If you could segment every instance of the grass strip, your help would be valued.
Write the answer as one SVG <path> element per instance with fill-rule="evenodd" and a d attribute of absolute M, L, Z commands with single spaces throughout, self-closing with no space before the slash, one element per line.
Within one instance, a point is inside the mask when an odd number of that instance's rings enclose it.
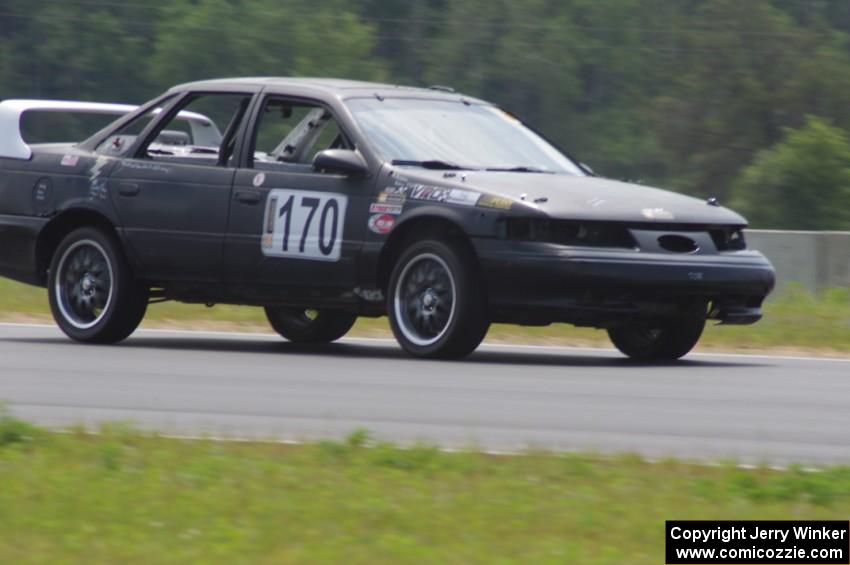
<path fill-rule="evenodd" d="M 5 415 L 0 417 L 0 560 L 5 563 L 499 563 L 658 564 L 663 558 L 663 526 L 666 519 L 846 519 L 850 509 L 850 467 L 832 468 L 813 473 L 796 468 L 743 470 L 731 464 L 709 467 L 674 461 L 649 463 L 632 454 L 614 458 L 534 452 L 519 456 L 492 456 L 477 452 L 446 453 L 426 444 L 405 449 L 371 440 L 367 432 L 354 432 L 346 441 L 291 445 L 178 440 L 141 433 L 119 424 L 105 426 L 99 435 L 50 433 Z"/>

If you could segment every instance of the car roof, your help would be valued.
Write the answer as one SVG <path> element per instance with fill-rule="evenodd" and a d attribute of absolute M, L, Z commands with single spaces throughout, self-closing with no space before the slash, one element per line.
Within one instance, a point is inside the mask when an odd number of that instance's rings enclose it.
<path fill-rule="evenodd" d="M 451 91 L 445 87 L 436 87 L 426 88 L 334 78 L 292 77 L 240 77 L 199 81 L 181 84 L 173 87 L 170 91 L 205 90 L 231 89 L 240 87 L 249 87 L 253 89 L 265 88 L 272 91 L 279 90 L 284 92 L 288 90 L 310 91 L 343 99 L 364 96 L 406 97 L 457 100 L 461 98 L 470 102 L 482 103 L 486 102 Z"/>

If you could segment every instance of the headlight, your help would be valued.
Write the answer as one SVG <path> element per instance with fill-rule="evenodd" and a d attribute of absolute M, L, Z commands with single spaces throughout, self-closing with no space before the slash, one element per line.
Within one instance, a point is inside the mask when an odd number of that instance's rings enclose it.
<path fill-rule="evenodd" d="M 746 242 L 744 236 L 743 229 L 736 226 L 725 226 L 708 229 L 718 251 L 734 251 L 746 249 Z"/>
<path fill-rule="evenodd" d="M 511 240 L 544 242 L 565 245 L 622 248 L 636 248 L 636 243 L 626 226 L 614 223 L 596 222 L 582 222 L 566 220 L 557 220 L 541 218 L 505 218 L 502 233 L 503 237 Z"/>

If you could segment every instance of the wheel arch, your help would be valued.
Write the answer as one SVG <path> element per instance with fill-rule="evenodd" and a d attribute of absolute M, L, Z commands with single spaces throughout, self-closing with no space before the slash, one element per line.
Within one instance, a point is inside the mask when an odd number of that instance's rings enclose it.
<path fill-rule="evenodd" d="M 386 293 L 393 267 L 396 261 L 406 247 L 414 241 L 431 237 L 436 239 L 447 240 L 462 246 L 475 258 L 476 268 L 480 271 L 477 254 L 469 236 L 462 226 L 460 219 L 449 214 L 439 212 L 435 210 L 429 210 L 410 216 L 394 228 L 380 252 L 378 257 L 376 279 L 379 288 Z"/>
<path fill-rule="evenodd" d="M 46 284 L 48 271 L 53 255 L 64 237 L 74 230 L 83 227 L 94 227 L 102 229 L 120 242 L 121 240 L 114 224 L 102 213 L 95 210 L 83 208 L 77 208 L 64 211 L 49 221 L 39 234 L 36 243 L 36 272 L 40 282 Z"/>

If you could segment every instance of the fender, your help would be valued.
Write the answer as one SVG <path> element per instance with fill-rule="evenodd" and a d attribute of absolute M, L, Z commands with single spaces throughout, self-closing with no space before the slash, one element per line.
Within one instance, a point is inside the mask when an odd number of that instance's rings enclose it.
<path fill-rule="evenodd" d="M 44 225 L 37 235 L 36 244 L 36 275 L 38 280 L 42 285 L 46 280 L 46 272 L 49 266 L 53 253 L 65 235 L 77 228 L 85 226 L 94 226 L 113 233 L 118 240 L 132 269 L 137 272 L 140 263 L 125 242 L 123 231 L 111 206 L 97 206 L 87 200 L 77 198 L 66 201 L 53 217 Z"/>

